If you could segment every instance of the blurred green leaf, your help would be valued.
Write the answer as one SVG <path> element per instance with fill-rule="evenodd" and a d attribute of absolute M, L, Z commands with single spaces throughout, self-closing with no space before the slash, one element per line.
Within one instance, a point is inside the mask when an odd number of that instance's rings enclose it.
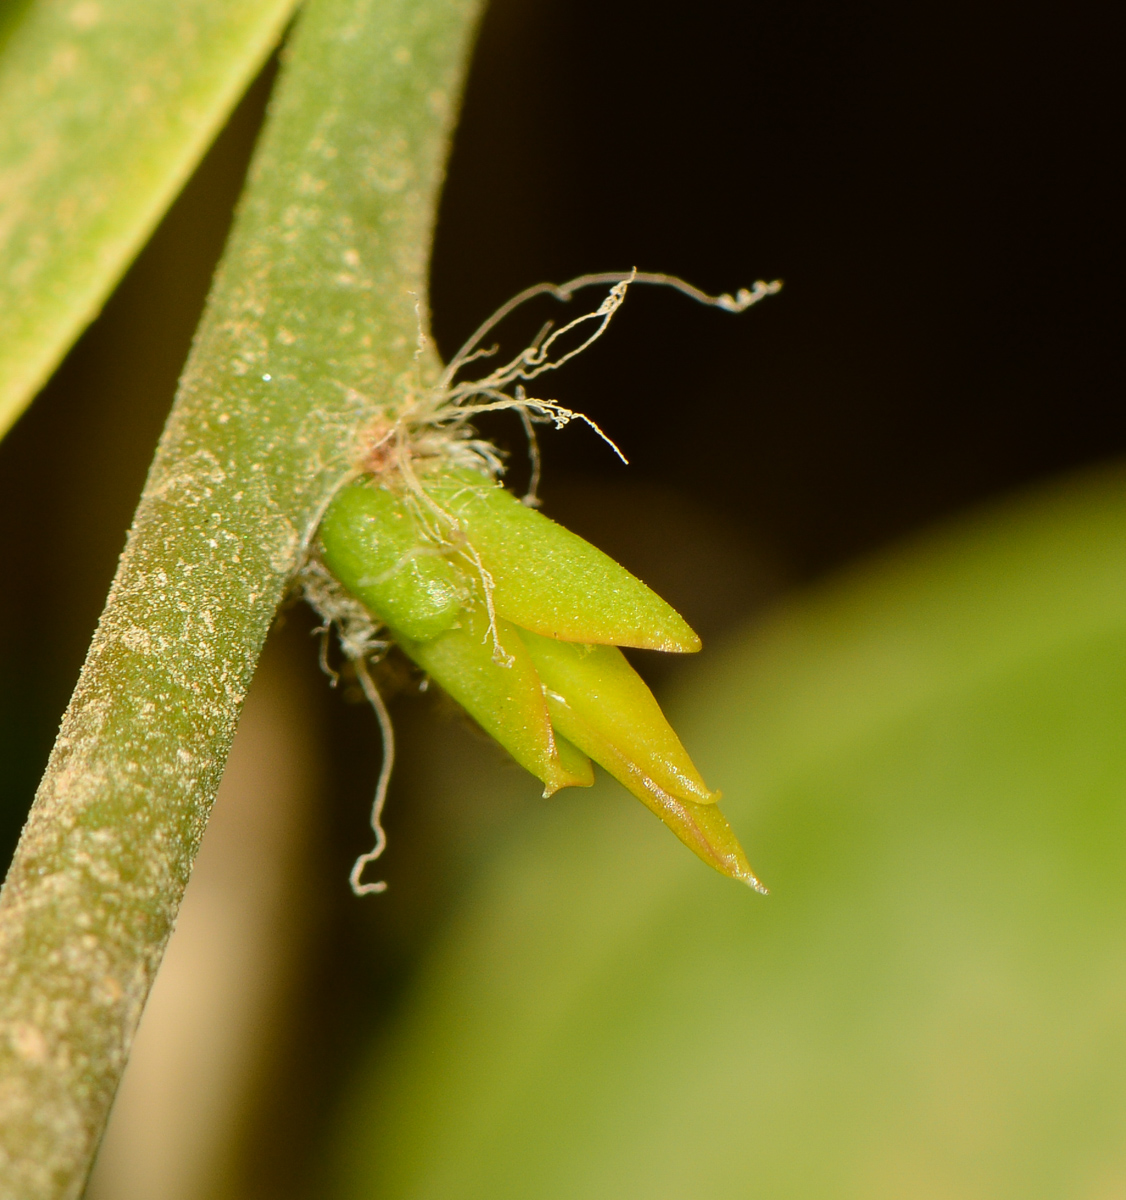
<path fill-rule="evenodd" d="M 0 0 L 0 50 L 1 52 L 7 39 L 16 27 L 33 0 Z"/>
<path fill-rule="evenodd" d="M 0 437 L 4 434 L 93 317 L 173 199 L 280 36 L 297 0 L 185 0 L 164 4 L 143 0 L 33 0 L 24 4 L 8 2 L 0 11 Z"/>
<path fill-rule="evenodd" d="M 603 785 L 540 805 L 490 868 L 406 1005 L 404 1023 L 375 1057 L 346 1116 L 347 1134 L 336 1194 L 351 1198 L 728 1200 L 732 1198 L 1111 1197 L 1126 1191 L 1126 603 L 1126 475 L 1116 472 L 1072 482 L 947 529 L 797 601 L 708 661 L 670 709 L 706 776 L 720 783 L 774 894 L 762 900 L 702 871 Z"/>

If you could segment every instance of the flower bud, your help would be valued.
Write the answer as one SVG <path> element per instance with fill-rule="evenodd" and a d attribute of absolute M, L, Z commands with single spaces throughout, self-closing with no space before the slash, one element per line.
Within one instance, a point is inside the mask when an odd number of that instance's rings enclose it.
<path fill-rule="evenodd" d="M 464 469 L 420 481 L 417 490 L 365 481 L 344 487 L 327 510 L 320 531 L 323 561 L 340 583 L 384 623 L 403 649 L 521 764 L 545 784 L 545 796 L 565 786 L 588 786 L 594 781 L 589 760 L 594 759 L 661 818 L 686 845 L 716 869 L 762 891 L 728 822 L 645 684 L 616 647 L 620 645 L 684 652 L 700 649 L 699 638 L 667 603 L 601 551 L 521 502 L 484 474 Z"/>

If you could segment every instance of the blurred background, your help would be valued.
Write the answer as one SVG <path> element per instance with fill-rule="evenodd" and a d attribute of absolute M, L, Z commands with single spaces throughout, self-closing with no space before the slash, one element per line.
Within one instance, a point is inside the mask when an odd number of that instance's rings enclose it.
<path fill-rule="evenodd" d="M 442 204 L 432 271 L 433 330 L 446 356 L 500 303 L 529 284 L 603 270 L 668 271 L 715 292 L 782 277 L 784 292 L 739 318 L 695 306 L 679 295 L 636 287 L 604 340 L 552 381 L 554 398 L 591 415 L 630 456 L 628 469 L 581 426 L 542 436 L 545 511 L 613 554 L 680 609 L 714 650 L 713 667 L 639 656 L 637 665 L 663 694 L 678 697 L 706 742 L 697 673 L 737 659 L 736 647 L 864 561 L 956 515 L 1076 470 L 1110 465 L 1126 451 L 1119 15 L 1111 4 L 729 2 L 663 7 L 626 0 L 493 0 L 481 31 Z M 501 921 L 480 897 L 518 845 L 551 881 L 568 843 L 560 812 L 597 823 L 600 799 L 557 797 L 546 817 L 536 789 L 438 697 L 398 693 L 392 704 L 402 754 L 388 805 L 387 895 L 357 902 L 346 889 L 349 866 L 371 841 L 366 819 L 380 755 L 373 717 L 347 682 L 334 691 L 318 670 L 310 614 L 295 606 L 278 619 L 169 957 L 154 993 L 91 1194 L 102 1199 L 327 1196 L 326 1163 L 363 1161 L 364 1128 L 338 1150 L 342 1114 L 366 1113 L 364 1072 L 409 1080 L 412 1060 L 437 1062 L 424 1033 L 401 1033 L 418 996 L 457 995 L 457 966 L 437 966 L 464 911 Z M 96 620 L 221 247 L 273 79 L 268 66 L 117 292 L 0 451 L 0 832 L 10 854 Z M 861 1195 L 1010 1195 L 989 1169 L 938 1185 L 906 1152 L 866 1179 Z M 679 873 L 678 846 L 638 823 L 636 875 Z M 1126 1196 L 1126 1166 L 1115 1158 L 1054 1195 Z M 669 1196 L 805 1195 L 779 1175 L 772 1191 L 682 1178 Z M 532 1166 L 503 1185 L 477 1164 L 480 1195 L 549 1195 Z M 500 417 L 487 430 L 510 451 L 514 487 L 528 478 L 519 423 Z M 559 1195 L 641 1195 L 612 1173 L 560 1186 Z M 386 1177 L 372 1195 L 459 1195 L 456 1185 L 427 1182 Z M 342 1194 L 369 1195 L 355 1165 L 338 1171 Z M 623 1006 L 630 987 L 617 978 L 591 1002 Z M 946 761 L 932 745 L 917 776 L 933 779 Z M 525 317 L 528 329 L 561 312 L 548 300 Z M 647 928 L 623 887 L 607 899 Z M 590 1135 L 579 1122 L 567 1136 L 579 1159 Z M 673 1083 L 637 1076 L 635 1096 Z M 380 1113 L 412 1092 L 372 1099 Z M 420 1164 L 432 1151 L 402 1134 Z M 625 976 L 641 989 L 644 963 Z"/>

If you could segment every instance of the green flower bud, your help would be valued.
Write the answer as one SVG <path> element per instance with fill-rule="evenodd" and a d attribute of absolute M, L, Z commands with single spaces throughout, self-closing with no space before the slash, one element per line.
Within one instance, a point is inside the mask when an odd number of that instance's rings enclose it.
<path fill-rule="evenodd" d="M 340 583 L 386 626 L 401 647 L 522 765 L 544 783 L 546 796 L 565 786 L 589 786 L 593 781 L 589 759 L 594 759 L 661 818 L 686 845 L 717 870 L 760 889 L 733 831 L 648 688 L 616 647 L 620 645 L 679 651 L 697 651 L 700 639 L 669 605 L 601 551 L 521 502 L 483 473 L 467 469 L 392 487 L 366 480 L 344 487 L 326 512 L 320 532 L 323 561 Z"/>

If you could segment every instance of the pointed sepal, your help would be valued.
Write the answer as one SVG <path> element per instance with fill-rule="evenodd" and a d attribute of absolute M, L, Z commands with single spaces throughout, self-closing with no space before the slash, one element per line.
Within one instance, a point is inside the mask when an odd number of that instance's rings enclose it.
<path fill-rule="evenodd" d="M 561 642 L 524 630 L 518 630 L 543 684 L 556 727 L 634 791 L 657 788 L 695 804 L 712 804 L 720 797 L 708 788 L 648 687 L 617 647 Z M 589 748 L 597 742 L 598 752 Z"/>
<path fill-rule="evenodd" d="M 588 542 L 522 502 L 496 482 L 478 472 L 463 470 L 424 485 L 429 495 L 458 521 L 461 531 L 493 579 L 492 601 L 498 613 L 521 627 L 552 638 L 576 642 L 627 646 L 675 652 L 694 652 L 700 649 L 700 639 L 677 612 L 639 579 Z"/>
<path fill-rule="evenodd" d="M 590 762 L 579 749 L 556 738 L 537 671 L 516 629 L 499 617 L 491 631 L 486 614 L 478 610 L 464 610 L 457 626 L 426 642 L 416 642 L 402 636 L 393 626 L 403 650 L 420 666 L 526 769 L 544 783 L 546 796 L 566 786 L 589 786 L 594 782 Z"/>
<path fill-rule="evenodd" d="M 692 804 L 667 795 L 652 794 L 641 798 L 676 834 L 679 839 L 704 861 L 722 874 L 742 882 L 762 894 L 768 894 L 768 890 L 753 873 L 744 851 L 729 823 L 717 804 L 705 805 Z"/>
<path fill-rule="evenodd" d="M 704 861 L 722 873 L 763 891 L 735 834 L 715 802 L 720 795 L 708 789 L 647 686 L 616 647 L 563 643 L 520 629 L 520 634 L 543 684 L 551 719 L 556 730 L 595 760 L 662 819 L 677 836 Z"/>

